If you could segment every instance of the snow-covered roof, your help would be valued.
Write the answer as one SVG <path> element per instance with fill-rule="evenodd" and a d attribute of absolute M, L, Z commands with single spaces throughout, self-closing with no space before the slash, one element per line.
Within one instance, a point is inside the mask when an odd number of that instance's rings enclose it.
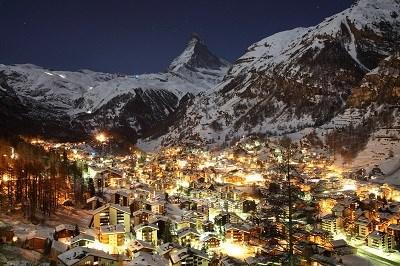
<path fill-rule="evenodd" d="M 58 256 L 58 259 L 63 263 L 68 266 L 70 266 L 74 265 L 78 263 L 84 259 L 89 256 L 95 256 L 103 258 L 110 260 L 116 261 L 117 259 L 111 255 L 108 254 L 103 251 L 99 250 L 82 247 L 76 247 L 63 253 Z"/>
<path fill-rule="evenodd" d="M 73 231 L 75 230 L 75 226 L 70 224 L 61 224 L 55 227 L 55 232 L 59 232 L 64 230 Z"/>
<path fill-rule="evenodd" d="M 145 228 L 150 228 L 155 230 L 159 230 L 158 226 L 154 224 L 142 223 L 144 224 L 140 224 L 134 227 L 134 231 L 143 230 Z"/>
<path fill-rule="evenodd" d="M 79 234 L 79 235 L 74 237 L 74 238 L 71 239 L 71 244 L 72 244 L 79 241 L 84 240 L 93 242 L 95 241 L 95 237 L 87 234 Z"/>
<path fill-rule="evenodd" d="M 100 233 L 105 234 L 126 233 L 125 232 L 125 226 L 121 224 L 116 224 L 118 225 L 106 225 L 100 226 Z"/>

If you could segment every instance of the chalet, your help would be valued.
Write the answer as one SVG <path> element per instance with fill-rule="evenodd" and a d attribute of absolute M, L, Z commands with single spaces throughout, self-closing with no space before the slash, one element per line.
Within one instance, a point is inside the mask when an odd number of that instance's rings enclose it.
<path fill-rule="evenodd" d="M 95 237 L 90 235 L 84 234 L 80 234 L 71 239 L 70 243 L 71 247 L 76 247 L 78 246 L 87 247 L 95 242 Z"/>
<path fill-rule="evenodd" d="M 395 247 L 395 245 L 394 236 L 391 235 L 384 232 L 374 231 L 368 235 L 367 240 L 367 245 L 370 247 L 386 251 L 392 251 Z"/>
<path fill-rule="evenodd" d="M 48 233 L 46 232 L 38 231 L 37 231 L 30 233 L 27 237 L 25 243 L 24 248 L 39 251 L 43 251 L 50 242 L 50 237 Z"/>
<path fill-rule="evenodd" d="M 133 257 L 134 254 L 138 252 L 147 252 L 151 253 L 155 250 L 154 246 L 150 243 L 145 241 L 139 240 L 133 240 L 135 241 L 131 241 L 127 248 L 129 253 L 130 257 Z"/>
<path fill-rule="evenodd" d="M 321 229 L 330 233 L 336 233 L 337 231 L 338 226 L 337 225 L 337 219 L 333 215 L 329 214 L 321 218 Z"/>
<path fill-rule="evenodd" d="M 144 223 L 148 223 L 151 217 L 154 216 L 154 213 L 150 211 L 146 210 L 139 210 L 134 212 L 133 211 L 131 221 L 134 226 Z"/>
<path fill-rule="evenodd" d="M 131 191 L 123 190 L 119 190 L 114 193 L 112 199 L 113 203 L 116 204 L 121 205 L 119 206 L 129 207 L 131 203 L 131 198 L 133 198 L 133 195 L 129 192 Z"/>
<path fill-rule="evenodd" d="M 400 224 L 392 224 L 390 225 L 389 225 L 387 229 L 387 233 L 393 236 L 396 242 L 396 243 L 400 243 Z"/>
<path fill-rule="evenodd" d="M 200 266 L 208 266 L 210 261 L 210 260 L 207 255 L 207 254 L 199 250 L 191 248 L 184 248 L 182 249 L 181 249 L 176 252 L 170 254 L 170 258 L 171 260 L 172 266 L 181 266 L 185 265 Z"/>
<path fill-rule="evenodd" d="M 143 223 L 145 224 L 141 224 L 134 227 L 134 230 L 136 235 L 136 239 L 144 241 L 151 243 L 156 246 L 158 241 L 157 232 L 159 228 L 155 225 L 153 224 L 149 224 Z"/>
<path fill-rule="evenodd" d="M 111 255 L 102 251 L 94 249 L 91 249 L 83 247 L 76 247 L 57 256 L 58 261 L 58 265 L 70 266 L 99 265 L 116 266 L 120 264 L 117 259 Z"/>
<path fill-rule="evenodd" d="M 160 201 L 150 201 L 146 202 L 146 209 L 147 209 L 154 213 L 154 214 L 163 215 L 165 211 L 165 203 Z"/>
<path fill-rule="evenodd" d="M 170 258 L 170 255 L 168 254 L 175 252 L 180 249 L 182 249 L 182 246 L 181 246 L 176 243 L 172 242 L 167 242 L 169 243 L 160 244 L 162 245 L 158 246 L 156 250 L 159 255 L 163 256 L 168 259 Z"/>
<path fill-rule="evenodd" d="M 164 235 L 166 231 L 170 231 L 171 229 L 171 225 L 169 217 L 158 215 L 157 216 L 151 217 L 149 221 L 149 223 L 156 225 L 159 229 L 157 233 L 158 235 L 158 239 L 161 239 L 163 235 Z"/>
<path fill-rule="evenodd" d="M 199 241 L 200 235 L 196 229 L 190 227 L 186 227 L 179 230 L 177 232 L 178 243 L 183 246 L 191 246 Z"/>
<path fill-rule="evenodd" d="M 371 221 L 367 218 L 363 216 L 360 216 L 355 222 L 355 224 L 357 228 L 357 238 L 362 239 L 366 239 L 373 229 L 373 225 Z"/>
<path fill-rule="evenodd" d="M 104 205 L 104 200 L 101 198 L 97 196 L 94 196 L 86 200 L 86 207 L 89 209 L 94 210 Z"/>
<path fill-rule="evenodd" d="M 214 230 L 214 225 L 211 221 L 207 220 L 205 221 L 203 221 L 202 231 L 203 230 L 205 232 L 213 232 Z"/>
<path fill-rule="evenodd" d="M 143 265 L 150 266 L 154 266 L 169 265 L 168 260 L 161 256 L 157 254 L 153 254 L 146 252 L 140 251 L 134 254 L 132 260 L 126 265 L 131 266 L 140 266 L 145 266 Z"/>
<path fill-rule="evenodd" d="M 54 238 L 55 239 L 57 240 L 63 238 L 70 238 L 74 236 L 76 232 L 77 227 L 76 225 L 66 224 L 62 224 L 55 227 Z"/>
<path fill-rule="evenodd" d="M 125 230 L 124 225 L 120 224 L 116 224 L 118 225 L 104 225 L 100 227 L 99 239 L 101 243 L 106 244 L 108 244 L 112 246 L 121 246 L 124 244 L 125 240 Z"/>
<path fill-rule="evenodd" d="M 180 230 L 184 228 L 190 227 L 192 228 L 196 228 L 197 226 L 197 224 L 195 220 L 187 217 L 182 217 L 182 219 L 174 221 L 175 228 L 176 230 Z"/>
<path fill-rule="evenodd" d="M 225 227 L 225 238 L 235 243 L 244 243 L 249 241 L 249 239 L 250 233 L 248 229 L 240 225 L 236 224 L 226 224 Z"/>
<path fill-rule="evenodd" d="M 89 226 L 98 230 L 100 230 L 100 227 L 106 225 L 115 225 L 120 224 L 124 225 L 125 232 L 130 232 L 130 209 L 116 204 L 109 203 L 93 211 L 93 216 Z"/>
<path fill-rule="evenodd" d="M 201 240 L 201 241 L 203 245 L 206 249 L 218 248 L 220 244 L 220 239 L 215 235 L 208 235 Z"/>

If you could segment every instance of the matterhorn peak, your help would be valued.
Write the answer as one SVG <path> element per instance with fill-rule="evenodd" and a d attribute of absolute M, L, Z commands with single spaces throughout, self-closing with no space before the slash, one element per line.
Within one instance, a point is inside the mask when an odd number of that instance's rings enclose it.
<path fill-rule="evenodd" d="M 173 60 L 169 67 L 169 71 L 176 72 L 183 68 L 192 69 L 219 69 L 223 67 L 227 67 L 229 64 L 224 60 L 219 58 L 210 52 L 204 41 L 200 37 L 197 33 L 192 33 L 191 37 L 183 52 L 177 57 Z"/>

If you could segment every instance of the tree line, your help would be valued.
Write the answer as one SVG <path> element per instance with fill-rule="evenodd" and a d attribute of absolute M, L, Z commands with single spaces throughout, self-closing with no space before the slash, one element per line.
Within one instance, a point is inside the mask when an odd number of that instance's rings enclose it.
<path fill-rule="evenodd" d="M 81 162 L 68 160 L 67 150 L 47 150 L 40 146 L 34 145 L 19 138 L 12 139 L 0 138 L 0 208 L 3 212 L 6 211 L 12 212 L 20 210 L 24 216 L 32 221 L 54 214 L 59 206 L 69 202 L 80 205 L 84 203 L 85 197 L 88 189 L 83 177 L 83 173 L 86 166 Z"/>

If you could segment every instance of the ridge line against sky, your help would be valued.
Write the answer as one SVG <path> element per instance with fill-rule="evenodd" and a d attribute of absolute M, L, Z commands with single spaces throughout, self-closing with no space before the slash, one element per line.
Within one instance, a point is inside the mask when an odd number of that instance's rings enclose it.
<path fill-rule="evenodd" d="M 262 0 L 210 0 L 194 1 L 180 0 L 162 1 L 150 0 L 146 1 L 126 0 L 111 1 L 101 0 L 71 0 L 67 1 L 55 0 L 0 0 L 0 30 L 2 34 L 0 41 L 0 64 L 15 64 L 28 63 L 59 70 L 72 70 L 87 69 L 104 72 L 134 74 L 157 72 L 165 70 L 171 61 L 182 52 L 192 32 L 198 33 L 205 41 L 211 52 L 232 62 L 243 54 L 247 46 L 277 32 L 294 28 L 316 25 L 324 19 L 351 6 L 354 0 L 282 0 L 278 1 Z"/>

